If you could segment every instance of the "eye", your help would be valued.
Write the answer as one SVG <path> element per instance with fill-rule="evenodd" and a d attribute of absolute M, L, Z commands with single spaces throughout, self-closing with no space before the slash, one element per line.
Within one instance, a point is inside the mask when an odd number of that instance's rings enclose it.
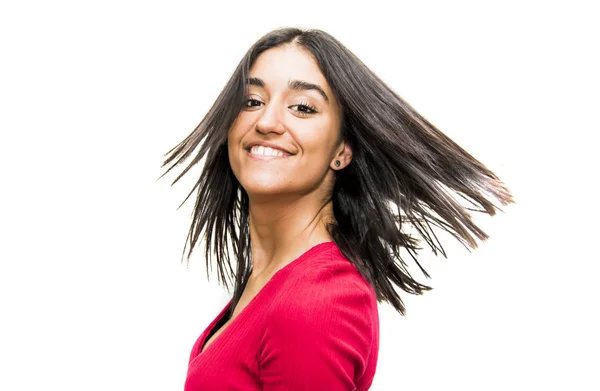
<path fill-rule="evenodd" d="M 314 114 L 317 113 L 316 108 L 312 105 L 308 103 L 303 102 L 298 105 L 290 106 L 291 107 L 297 107 L 296 111 L 300 114 L 305 116 L 310 114 Z"/>
<path fill-rule="evenodd" d="M 252 98 L 248 98 L 245 103 L 245 107 L 249 107 L 247 108 L 254 107 L 258 107 L 263 103 L 257 100 Z"/>

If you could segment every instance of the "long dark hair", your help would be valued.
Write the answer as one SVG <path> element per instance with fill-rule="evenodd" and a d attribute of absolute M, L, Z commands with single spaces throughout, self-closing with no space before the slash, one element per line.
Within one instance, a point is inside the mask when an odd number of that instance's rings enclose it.
<path fill-rule="evenodd" d="M 342 170 L 337 170 L 332 198 L 335 223 L 329 226 L 329 232 L 341 251 L 374 288 L 379 302 L 386 301 L 404 315 L 404 304 L 391 283 L 412 294 L 420 294 L 432 288 L 416 281 L 408 271 L 400 250 L 407 252 L 428 279 L 428 275 L 416 258 L 420 240 L 424 240 L 434 253 L 446 255 L 431 226 L 437 227 L 449 233 L 469 249 L 477 247 L 476 238 L 483 241 L 489 236 L 473 222 L 470 212 L 474 210 L 492 215 L 500 208 L 490 200 L 498 200 L 502 206 L 513 202 L 510 192 L 497 176 L 434 126 L 397 95 L 350 51 L 328 33 L 314 29 L 281 28 L 264 35 L 246 53 L 206 116 L 188 137 L 167 153 L 163 166 L 169 166 L 164 175 L 191 157 L 190 162 L 174 180 L 173 185 L 194 166 L 205 159 L 202 173 L 184 202 L 196 191 L 197 195 L 190 229 L 183 250 L 188 260 L 203 234 L 207 271 L 214 256 L 218 270 L 219 282 L 229 290 L 227 276 L 235 278 L 231 312 L 239 299 L 251 273 L 248 196 L 230 169 L 227 148 L 228 132 L 244 104 L 249 71 L 259 55 L 268 49 L 292 42 L 312 54 L 342 108 L 341 135 L 350 145 L 354 154 L 351 163 Z M 416 235 L 406 234 L 407 226 L 416 229 Z M 236 272 L 232 269 L 231 256 L 236 260 Z M 465 199 L 471 207 L 464 206 L 457 198 Z"/>

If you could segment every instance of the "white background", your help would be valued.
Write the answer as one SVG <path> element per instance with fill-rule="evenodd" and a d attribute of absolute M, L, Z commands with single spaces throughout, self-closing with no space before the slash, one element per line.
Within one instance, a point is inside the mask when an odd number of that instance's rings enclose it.
<path fill-rule="evenodd" d="M 404 296 L 409 316 L 402 317 L 386 304 L 380 304 L 381 340 L 379 363 L 372 390 L 599 390 L 599 355 L 597 222 L 598 70 L 598 14 L 588 2 L 412 2 L 408 3 L 299 1 L 213 2 L 56 1 L 50 2 L 13 1 L 0 5 L 0 198 L 0 390 L 182 390 L 191 345 L 230 297 L 217 283 L 216 274 L 207 283 L 205 261 L 196 255 L 187 270 L 180 262 L 192 202 L 177 210 L 198 174 L 199 167 L 177 186 L 169 187 L 173 175 L 160 180 L 162 155 L 196 127 L 250 45 L 265 33 L 282 25 L 323 29 L 339 39 L 420 112 L 499 175 L 513 191 L 518 203 L 496 217 L 479 219 L 492 238 L 472 254 L 450 243 L 448 260 L 422 254 L 436 289 L 420 297 Z"/>

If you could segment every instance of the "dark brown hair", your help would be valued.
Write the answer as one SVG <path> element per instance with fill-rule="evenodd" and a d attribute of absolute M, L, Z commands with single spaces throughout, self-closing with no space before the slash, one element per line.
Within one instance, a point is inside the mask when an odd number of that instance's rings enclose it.
<path fill-rule="evenodd" d="M 493 215 L 500 208 L 491 201 L 496 199 L 502 206 L 513 202 L 510 192 L 495 174 L 440 131 L 395 93 L 350 51 L 330 35 L 320 30 L 303 30 L 295 28 L 283 28 L 271 32 L 260 38 L 245 55 L 208 113 L 190 135 L 167 153 L 163 167 L 170 165 L 165 174 L 191 157 L 190 162 L 176 178 L 174 184 L 192 167 L 205 159 L 202 173 L 186 200 L 196 191 L 197 196 L 190 230 L 184 247 L 188 260 L 203 233 L 208 273 L 210 261 L 216 260 L 219 279 L 228 289 L 227 276 L 234 278 L 233 309 L 251 273 L 248 197 L 230 168 L 227 149 L 227 134 L 245 102 L 248 74 L 257 57 L 268 49 L 291 43 L 303 48 L 312 54 L 342 108 L 341 136 L 351 145 L 354 157 L 348 166 L 336 172 L 332 200 L 335 222 L 329 228 L 330 234 L 342 252 L 374 288 L 379 302 L 386 301 L 404 315 L 405 307 L 393 284 L 412 294 L 419 294 L 431 288 L 416 281 L 409 272 L 400 250 L 405 251 L 416 263 L 425 276 L 430 277 L 417 260 L 418 243 L 423 240 L 436 253 L 446 255 L 431 226 L 437 227 L 449 233 L 468 248 L 477 248 L 477 240 L 487 240 L 487 234 L 472 221 L 471 212 L 476 211 Z M 416 235 L 406 234 L 407 226 L 416 229 Z M 236 271 L 232 269 L 231 255 L 236 261 Z M 465 200 L 470 208 L 459 202 L 459 198 Z"/>

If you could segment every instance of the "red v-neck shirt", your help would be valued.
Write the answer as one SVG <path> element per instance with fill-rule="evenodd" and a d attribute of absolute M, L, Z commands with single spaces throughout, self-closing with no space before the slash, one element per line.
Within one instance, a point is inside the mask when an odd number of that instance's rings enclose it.
<path fill-rule="evenodd" d="M 274 274 L 250 302 L 202 352 L 202 347 L 211 331 L 227 313 L 231 300 L 195 342 L 191 352 L 184 391 L 238 390 L 243 391 L 307 390 L 314 391 L 331 391 L 368 390 L 372 383 L 376 368 L 379 348 L 379 318 L 375 291 L 348 259 L 344 257 L 334 242 L 324 242 L 313 247 Z"/>

